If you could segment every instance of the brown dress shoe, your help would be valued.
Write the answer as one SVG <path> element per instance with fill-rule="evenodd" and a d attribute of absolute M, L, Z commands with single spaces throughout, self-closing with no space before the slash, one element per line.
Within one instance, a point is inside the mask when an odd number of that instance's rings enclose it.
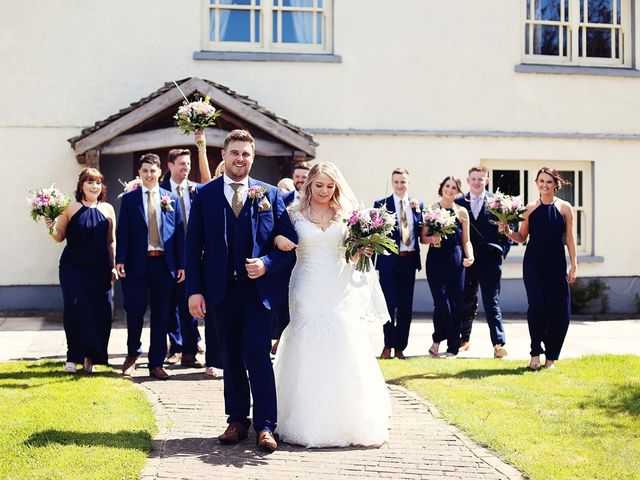
<path fill-rule="evenodd" d="M 131 376 L 135 368 L 135 364 L 139 356 L 130 356 L 128 355 L 125 359 L 125 360 L 122 367 L 123 374 L 126 376 Z"/>
<path fill-rule="evenodd" d="M 248 434 L 248 426 L 243 425 L 241 422 L 230 422 L 227 428 L 223 434 L 218 437 L 218 440 L 223 444 L 234 444 L 239 442 L 247 438 Z"/>
<path fill-rule="evenodd" d="M 399 350 L 395 350 L 395 358 L 402 360 L 406 359 L 405 354 L 404 356 L 403 351 Z"/>
<path fill-rule="evenodd" d="M 382 351 L 379 358 L 382 359 L 391 359 L 391 349 L 385 346 Z"/>
<path fill-rule="evenodd" d="M 182 353 L 178 352 L 176 352 L 165 359 L 165 363 L 170 365 L 174 365 L 180 362 L 182 358 Z"/>
<path fill-rule="evenodd" d="M 471 348 L 470 342 L 466 341 L 462 341 L 459 348 L 459 351 L 466 351 L 470 350 L 470 346 Z"/>
<path fill-rule="evenodd" d="M 181 366 L 189 368 L 204 368 L 203 364 L 198 361 L 195 355 L 183 354 L 182 356 L 181 363 L 180 361 Z"/>
<path fill-rule="evenodd" d="M 271 431 L 266 429 L 257 434 L 256 439 L 256 444 L 258 448 L 265 452 L 271 453 L 277 449 L 277 443 Z"/>
<path fill-rule="evenodd" d="M 150 376 L 162 380 L 166 380 L 170 378 L 170 375 L 161 367 L 156 367 L 150 370 Z"/>

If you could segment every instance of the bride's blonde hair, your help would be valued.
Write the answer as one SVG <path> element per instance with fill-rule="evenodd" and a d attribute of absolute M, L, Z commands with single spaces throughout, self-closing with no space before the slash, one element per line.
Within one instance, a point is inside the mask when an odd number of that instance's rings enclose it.
<path fill-rule="evenodd" d="M 305 182 L 300 191 L 300 198 L 289 208 L 293 212 L 297 211 L 304 212 L 308 212 L 310 208 L 312 193 L 312 184 L 320 174 L 324 174 L 330 178 L 335 184 L 335 188 L 334 193 L 330 201 L 330 205 L 336 213 L 337 217 L 344 218 L 353 210 L 358 208 L 358 203 L 352 191 L 337 166 L 331 162 L 319 162 L 313 165 Z"/>

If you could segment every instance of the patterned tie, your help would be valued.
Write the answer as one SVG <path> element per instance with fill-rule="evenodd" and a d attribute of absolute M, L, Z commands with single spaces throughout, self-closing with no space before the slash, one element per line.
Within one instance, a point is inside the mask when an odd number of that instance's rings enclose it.
<path fill-rule="evenodd" d="M 402 243 L 409 248 L 410 244 L 410 235 L 407 217 L 405 206 L 406 201 L 401 199 L 400 203 L 401 211 L 401 227 Z"/>
<path fill-rule="evenodd" d="M 155 201 L 154 200 L 153 193 L 151 190 L 147 190 L 147 211 L 148 223 L 149 241 L 149 245 L 155 248 L 159 248 L 161 246 L 160 242 L 160 238 L 157 221 Z"/>
<path fill-rule="evenodd" d="M 472 206 L 472 212 L 475 219 L 477 219 L 478 216 L 482 207 L 483 196 L 478 196 L 474 198 Z"/>
<path fill-rule="evenodd" d="M 234 194 L 232 200 L 232 209 L 236 217 L 238 217 L 243 207 L 242 198 L 240 192 L 240 187 L 242 187 L 242 183 L 231 183 L 230 185 L 234 191 Z"/>
<path fill-rule="evenodd" d="M 181 211 L 183 219 L 183 224 L 185 232 L 186 234 L 187 229 L 187 225 L 188 219 L 186 213 L 186 207 L 183 194 L 183 186 L 179 184 L 176 188 L 178 197 L 179 197 L 181 207 Z"/>

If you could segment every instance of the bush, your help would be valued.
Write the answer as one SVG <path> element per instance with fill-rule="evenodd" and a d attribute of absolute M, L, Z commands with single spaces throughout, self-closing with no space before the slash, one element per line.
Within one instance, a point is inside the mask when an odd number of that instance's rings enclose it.
<path fill-rule="evenodd" d="M 599 298 L 601 298 L 601 313 L 606 313 L 609 306 L 609 299 L 606 293 L 608 287 L 604 281 L 598 278 L 594 278 L 586 282 L 578 278 L 571 286 L 571 307 L 572 313 L 579 313 L 583 312 L 590 302 Z"/>

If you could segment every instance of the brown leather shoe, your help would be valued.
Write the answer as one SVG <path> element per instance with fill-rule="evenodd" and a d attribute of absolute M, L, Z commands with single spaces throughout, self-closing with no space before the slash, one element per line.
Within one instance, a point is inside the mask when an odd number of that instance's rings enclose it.
<path fill-rule="evenodd" d="M 382 359 L 391 359 L 391 348 L 389 348 L 385 346 L 382 351 L 379 358 Z"/>
<path fill-rule="evenodd" d="M 471 344 L 470 346 L 470 342 L 466 341 L 462 341 L 459 348 L 459 351 L 466 351 L 470 350 Z"/>
<path fill-rule="evenodd" d="M 271 453 L 277 449 L 277 443 L 271 431 L 266 429 L 257 434 L 256 439 L 256 444 L 258 448 L 265 452 Z"/>
<path fill-rule="evenodd" d="M 165 363 L 170 365 L 174 365 L 179 363 L 181 361 L 182 357 L 182 353 L 178 352 L 176 352 L 165 359 Z"/>
<path fill-rule="evenodd" d="M 395 350 L 395 358 L 402 360 L 405 360 L 406 358 L 404 354 L 403 355 L 403 351 L 399 350 Z"/>
<path fill-rule="evenodd" d="M 134 356 L 132 356 L 128 355 L 125 359 L 125 360 L 122 367 L 123 374 L 126 376 L 131 376 L 131 375 L 135 369 L 135 364 L 137 360 L 139 357 L 138 355 Z"/>
<path fill-rule="evenodd" d="M 195 355 L 183 354 L 182 356 L 181 363 L 180 361 L 181 366 L 189 368 L 204 368 L 203 364 L 198 361 Z"/>
<path fill-rule="evenodd" d="M 154 377 L 160 380 L 166 380 L 170 378 L 170 375 L 161 367 L 156 367 L 152 369 L 149 371 L 151 377 Z"/>
<path fill-rule="evenodd" d="M 234 422 L 229 423 L 227 428 L 222 435 L 218 436 L 218 440 L 223 444 L 235 444 L 247 438 L 248 434 L 248 427 L 239 422 Z"/>

